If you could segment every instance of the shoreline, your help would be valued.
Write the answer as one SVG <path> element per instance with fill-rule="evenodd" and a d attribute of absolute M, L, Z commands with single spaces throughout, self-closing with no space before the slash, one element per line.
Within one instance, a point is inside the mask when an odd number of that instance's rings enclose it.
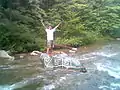
<path fill-rule="evenodd" d="M 82 46 L 77 48 L 77 51 L 74 54 L 78 54 L 79 53 L 83 54 L 83 53 L 87 53 L 96 50 L 96 49 L 100 49 L 100 48 L 104 44 L 104 42 L 100 43 L 89 44 L 89 45 Z M 32 56 L 32 55 L 30 55 L 31 52 L 20 52 L 20 53 L 13 53 L 12 56 L 16 56 L 17 55 L 17 56 Z M 62 49 L 62 48 L 61 49 L 54 49 L 53 52 L 64 52 L 68 54 L 70 54 L 70 52 L 69 51 L 70 49 Z M 41 53 L 45 53 L 45 51 Z M 36 50 L 37 51 L 37 50 Z M 40 52 L 40 51 L 39 51 Z M 34 56 L 34 55 L 33 56 Z"/>
<path fill-rule="evenodd" d="M 101 46 L 107 42 L 116 41 L 114 40 L 99 40 L 101 41 L 97 41 L 95 42 L 90 44 L 77 47 L 77 49 L 78 49 L 76 53 L 81 52 L 82 53 L 86 53 L 94 50 L 100 46 Z M 26 55 L 24 54 L 28 55 L 33 51 L 29 52 L 19 52 L 15 51 L 17 52 L 11 52 L 11 54 L 12 56 L 17 55 Z M 70 53 L 69 52 L 70 49 L 60 48 L 56 48 L 52 51 L 62 51 L 66 53 Z M 37 51 L 44 53 L 46 52 L 46 50 L 42 51 L 36 50 Z M 74 48 L 73 46 L 72 48 Z"/>

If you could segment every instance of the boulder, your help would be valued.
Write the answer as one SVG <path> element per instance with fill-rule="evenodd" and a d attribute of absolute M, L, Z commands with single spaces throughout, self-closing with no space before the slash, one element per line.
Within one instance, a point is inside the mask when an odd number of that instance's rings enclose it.
<path fill-rule="evenodd" d="M 6 58 L 11 60 L 15 60 L 13 59 L 15 58 L 9 55 L 8 54 L 6 51 L 2 50 L 0 50 L 0 58 Z"/>

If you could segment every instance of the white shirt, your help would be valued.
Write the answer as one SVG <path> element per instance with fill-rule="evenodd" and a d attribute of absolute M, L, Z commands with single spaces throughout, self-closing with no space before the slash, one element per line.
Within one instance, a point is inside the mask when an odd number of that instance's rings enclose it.
<path fill-rule="evenodd" d="M 54 40 L 54 36 L 55 28 L 51 29 L 45 29 L 45 30 L 47 33 L 47 40 Z"/>

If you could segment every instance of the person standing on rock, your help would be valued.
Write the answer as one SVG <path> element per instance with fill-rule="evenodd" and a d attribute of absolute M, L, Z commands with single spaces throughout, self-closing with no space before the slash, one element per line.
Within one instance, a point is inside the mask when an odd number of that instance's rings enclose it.
<path fill-rule="evenodd" d="M 47 34 L 47 52 L 46 52 L 49 56 L 52 52 L 52 50 L 54 46 L 53 42 L 54 44 L 54 33 L 61 23 L 60 22 L 57 26 L 56 25 L 53 29 L 52 26 L 49 26 L 47 28 L 43 22 L 42 20 L 41 22 L 44 27 Z"/>

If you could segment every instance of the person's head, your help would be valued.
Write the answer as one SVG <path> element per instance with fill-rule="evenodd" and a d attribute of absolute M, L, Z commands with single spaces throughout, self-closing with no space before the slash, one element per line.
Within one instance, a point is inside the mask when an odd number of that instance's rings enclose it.
<path fill-rule="evenodd" d="M 49 24 L 48 29 L 50 29 L 51 31 L 52 27 L 51 24 L 50 26 Z"/>

